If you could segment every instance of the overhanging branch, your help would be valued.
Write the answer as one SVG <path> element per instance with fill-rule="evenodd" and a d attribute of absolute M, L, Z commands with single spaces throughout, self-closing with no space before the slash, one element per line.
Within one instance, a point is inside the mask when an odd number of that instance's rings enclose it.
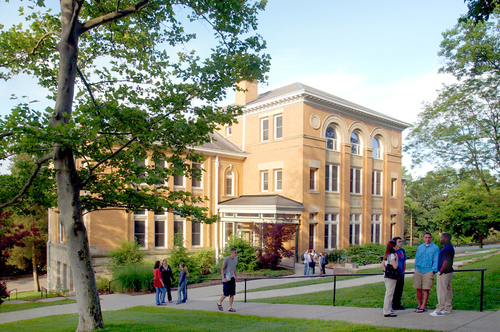
<path fill-rule="evenodd" d="M 54 153 L 52 152 L 42 157 L 35 161 L 36 167 L 35 169 L 30 176 L 30 177 L 27 182 L 15 197 L 10 201 L 0 205 L 0 209 L 1 209 L 8 206 L 14 205 L 17 201 L 29 188 L 33 182 L 37 175 L 40 170 L 45 163 L 53 158 Z"/>

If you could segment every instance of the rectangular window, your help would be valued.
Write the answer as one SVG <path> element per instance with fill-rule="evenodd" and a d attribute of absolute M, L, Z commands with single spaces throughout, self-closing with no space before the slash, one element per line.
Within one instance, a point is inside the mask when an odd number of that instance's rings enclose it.
<path fill-rule="evenodd" d="M 145 226 L 146 221 L 144 220 L 135 220 L 134 223 L 134 237 L 137 243 L 142 246 L 145 246 L 146 234 L 146 224 Z"/>
<path fill-rule="evenodd" d="M 381 215 L 372 215 L 371 226 L 371 242 L 376 243 L 380 243 L 381 241 Z"/>
<path fill-rule="evenodd" d="M 176 167 L 176 172 L 178 172 L 181 174 L 174 175 L 174 186 L 179 187 L 184 187 L 184 174 L 180 172 L 184 172 L 182 171 L 182 167 L 178 166 L 180 167 Z"/>
<path fill-rule="evenodd" d="M 339 169 L 338 165 L 328 164 L 326 164 L 325 173 L 325 191 L 330 192 L 338 192 L 338 181 L 339 177 L 338 176 Z"/>
<path fill-rule="evenodd" d="M 382 178 L 382 172 L 378 171 L 373 171 L 372 174 L 372 195 L 379 196 L 381 196 L 382 190 L 382 182 L 381 184 Z"/>
<path fill-rule="evenodd" d="M 391 179 L 391 197 L 397 197 L 397 179 Z"/>
<path fill-rule="evenodd" d="M 278 191 L 282 191 L 282 171 L 281 169 L 279 170 L 275 170 L 275 190 Z"/>
<path fill-rule="evenodd" d="M 192 222 L 192 236 L 191 245 L 194 246 L 200 246 L 201 244 L 201 223 L 196 222 Z"/>
<path fill-rule="evenodd" d="M 349 228 L 350 234 L 350 244 L 353 245 L 360 245 L 361 224 L 361 214 L 351 214 L 350 217 L 350 230 Z"/>
<path fill-rule="evenodd" d="M 310 249 L 314 249 L 315 247 L 315 240 L 314 242 L 315 236 L 315 228 L 316 224 L 310 224 L 309 227 L 309 247 Z"/>
<path fill-rule="evenodd" d="M 315 168 L 311 168 L 310 171 L 310 175 L 309 179 L 310 185 L 310 190 L 313 191 L 317 191 L 317 180 L 316 182 L 317 169 Z"/>
<path fill-rule="evenodd" d="M 397 223 L 397 216 L 398 215 L 394 214 L 390 216 L 391 220 L 390 237 L 391 239 L 395 237 L 395 227 Z"/>
<path fill-rule="evenodd" d="M 269 137 L 269 120 L 267 117 L 261 119 L 261 142 L 268 141 Z"/>
<path fill-rule="evenodd" d="M 155 220 L 155 247 L 165 247 L 165 221 L 163 220 Z"/>
<path fill-rule="evenodd" d="M 202 188 L 202 165 L 198 163 L 193 163 L 192 166 L 193 172 L 192 183 L 192 187 L 195 188 Z M 194 174 L 199 174 L 200 177 L 199 180 L 195 178 Z"/>
<path fill-rule="evenodd" d="M 350 173 L 350 192 L 354 194 L 361 194 L 361 169 L 357 168 L 351 168 Z"/>
<path fill-rule="evenodd" d="M 277 139 L 281 138 L 283 137 L 282 132 L 282 114 L 280 114 L 274 116 L 274 138 Z"/>
<path fill-rule="evenodd" d="M 261 191 L 263 192 L 267 192 L 268 190 L 268 171 L 261 171 Z"/>
<path fill-rule="evenodd" d="M 179 246 L 183 244 L 184 236 L 183 234 L 184 232 L 183 228 L 184 222 L 183 220 L 174 220 L 174 235 L 173 233 L 174 239 L 174 245 Z"/>
<path fill-rule="evenodd" d="M 324 248 L 327 249 L 333 249 L 337 248 L 338 242 L 337 244 L 338 234 L 338 214 L 325 214 L 325 237 Z"/>
<path fill-rule="evenodd" d="M 232 126 L 226 126 L 226 136 L 231 136 L 232 134 Z"/>

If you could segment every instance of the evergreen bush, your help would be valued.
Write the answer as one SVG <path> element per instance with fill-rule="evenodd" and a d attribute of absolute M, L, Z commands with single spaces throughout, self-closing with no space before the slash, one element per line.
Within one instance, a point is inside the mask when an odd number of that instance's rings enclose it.
<path fill-rule="evenodd" d="M 216 261 L 215 253 L 214 249 L 210 248 L 206 248 L 208 249 L 203 249 L 194 253 L 192 256 L 192 260 L 193 262 L 202 275 L 204 275 L 209 274 L 215 265 Z"/>
<path fill-rule="evenodd" d="M 230 249 L 234 247 L 238 252 L 238 258 L 237 271 L 253 271 L 258 269 L 258 261 L 256 255 L 256 250 L 251 243 L 245 240 L 241 237 L 235 236 L 231 236 L 228 241 L 227 245 L 224 249 L 223 254 L 223 258 L 224 258 L 230 255 Z M 220 271 L 222 266 L 222 258 L 215 268 L 215 271 Z"/>
<path fill-rule="evenodd" d="M 140 263 L 144 258 L 144 253 L 140 250 L 141 246 L 135 241 L 124 241 L 114 250 L 110 251 L 107 257 L 109 257 L 111 261 L 109 265 L 110 270 L 113 271 L 118 268 L 130 264 Z"/>

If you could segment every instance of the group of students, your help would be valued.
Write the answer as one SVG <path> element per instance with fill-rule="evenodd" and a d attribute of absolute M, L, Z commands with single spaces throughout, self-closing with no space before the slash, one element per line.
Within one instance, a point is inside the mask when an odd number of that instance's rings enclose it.
<path fill-rule="evenodd" d="M 169 302 L 172 303 L 171 287 L 173 282 L 175 282 L 175 279 L 173 275 L 172 270 L 168 263 L 167 259 L 164 259 L 161 265 L 159 260 L 155 262 L 154 271 L 154 280 L 153 284 L 156 290 L 156 304 L 157 306 L 166 304 L 165 299 L 166 295 Z M 177 304 L 185 303 L 187 299 L 187 291 L 186 293 L 188 271 L 184 263 L 180 263 L 179 266 L 180 270 L 179 274 L 178 291 L 178 295 Z"/>
<path fill-rule="evenodd" d="M 324 252 L 320 252 L 319 256 L 319 258 L 314 249 L 311 249 L 306 251 L 303 255 L 304 267 L 304 275 L 313 275 L 315 274 L 315 270 L 316 262 L 318 259 L 318 264 L 320 271 L 320 275 L 325 275 L 326 273 L 325 268 L 328 263 L 328 261 Z"/>
<path fill-rule="evenodd" d="M 436 277 L 438 303 L 435 310 L 430 315 L 436 317 L 440 317 L 452 312 L 452 292 L 451 281 L 453 274 L 453 263 L 455 252 L 451 240 L 451 236 L 448 232 L 441 235 L 440 242 L 444 247 L 440 250 L 436 244 L 432 242 L 432 234 L 429 232 L 424 232 L 424 243 L 418 246 L 415 258 L 413 284 L 413 286 L 416 290 L 416 295 L 418 304 L 413 312 L 420 313 L 428 312 L 426 308 L 430 290 Z M 407 257 L 406 253 L 402 247 L 402 238 L 396 237 L 387 244 L 382 265 L 386 290 L 384 301 L 383 311 L 384 317 L 397 317 L 393 310 L 405 310 L 406 308 L 400 304 L 403 291 Z"/>

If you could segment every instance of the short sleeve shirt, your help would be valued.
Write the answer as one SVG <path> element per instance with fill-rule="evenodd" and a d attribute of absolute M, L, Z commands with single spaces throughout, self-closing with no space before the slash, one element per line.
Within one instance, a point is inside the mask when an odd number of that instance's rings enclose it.
<path fill-rule="evenodd" d="M 229 274 L 229 278 L 225 277 L 228 279 L 235 277 L 237 261 L 238 261 L 238 257 L 236 256 L 234 259 L 229 256 L 225 258 L 224 258 L 222 266 L 224 267 L 224 274 L 230 273 Z"/>
<path fill-rule="evenodd" d="M 446 244 L 440 252 L 439 255 L 438 267 L 438 271 L 440 271 L 444 263 L 444 260 L 448 262 L 443 273 L 448 273 L 453 272 L 453 267 L 452 269 L 454 257 L 455 252 L 452 244 Z"/>

